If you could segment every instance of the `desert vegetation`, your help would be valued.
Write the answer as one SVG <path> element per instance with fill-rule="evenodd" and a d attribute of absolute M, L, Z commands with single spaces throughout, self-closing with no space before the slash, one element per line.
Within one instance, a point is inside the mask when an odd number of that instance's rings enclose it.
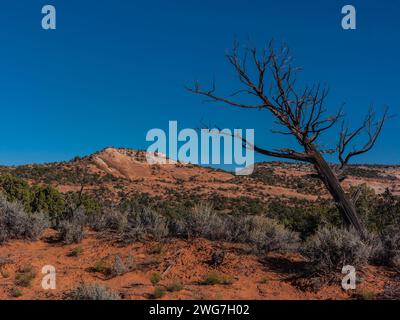
<path fill-rule="evenodd" d="M 29 243 L 41 243 L 65 251 L 62 258 L 79 263 L 92 253 L 89 243 L 100 241 L 99 248 L 127 248 L 127 251 L 104 254 L 96 249 L 96 255 L 88 261 L 82 272 L 87 277 L 85 282 L 76 280 L 57 297 L 64 299 L 123 299 L 130 295 L 114 285 L 109 289 L 107 284 L 119 279 L 128 279 L 139 273 L 143 274 L 142 287 L 150 286 L 144 298 L 157 299 L 197 292 L 192 286 L 199 286 L 200 290 L 215 290 L 221 285 L 227 290 L 241 283 L 237 274 L 227 268 L 233 258 L 254 257 L 252 261 L 267 269 L 282 264 L 287 265 L 285 271 L 293 277 L 283 281 L 303 294 L 318 294 L 323 287 L 335 283 L 340 289 L 339 278 L 343 266 L 349 264 L 360 270 L 379 267 L 391 274 L 387 285 L 379 292 L 367 288 L 350 296 L 359 299 L 387 299 L 395 297 L 397 290 L 390 279 L 396 279 L 400 268 L 400 197 L 389 190 L 379 193 L 364 184 L 349 187 L 348 193 L 358 192 L 356 207 L 358 215 L 365 229 L 365 236 L 361 237 L 355 230 L 347 227 L 334 203 L 327 196 L 311 200 L 294 197 L 276 196 L 262 199 L 240 195 L 242 184 L 251 184 L 294 188 L 298 186 L 306 193 L 318 190 L 301 188 L 302 184 L 309 185 L 311 168 L 298 165 L 295 170 L 302 170 L 303 174 L 293 179 L 277 174 L 275 170 L 291 170 L 292 165 L 280 163 L 263 164 L 267 171 L 263 173 L 262 165 L 253 177 L 234 178 L 229 181 L 239 189 L 227 191 L 240 193 L 234 197 L 216 193 L 199 194 L 192 190 L 170 189 L 166 196 L 120 190 L 122 196 L 112 200 L 100 196 L 81 181 L 75 190 L 60 192 L 55 186 L 22 178 L 10 172 L 0 174 L 0 246 L 6 248 L 18 241 Z M 39 268 L 27 261 L 12 267 L 16 262 L 11 255 L 0 255 L 1 278 L 9 282 L 6 293 L 8 298 L 24 298 L 28 292 L 37 286 Z M 171 251 L 175 243 L 187 244 L 191 247 L 202 246 L 192 253 L 203 252 L 206 256 L 196 261 L 196 265 L 203 265 L 205 269 L 188 282 L 185 265 L 180 274 L 174 273 L 183 249 Z M 261 274 L 254 284 L 269 287 L 275 282 Z M 367 179 L 381 179 L 382 173 L 373 173 Z M 145 248 L 139 255 L 135 251 L 139 244 Z M 136 284 L 128 283 L 126 288 L 136 288 Z M 315 188 L 320 188 L 320 182 L 316 182 Z M 225 182 L 217 182 L 223 187 Z M 373 168 L 379 172 L 382 168 Z"/>
<path fill-rule="evenodd" d="M 304 200 L 288 199 L 285 205 L 277 198 L 269 202 L 268 206 L 263 210 L 252 202 L 244 203 L 253 214 L 240 214 L 234 210 L 226 212 L 225 207 L 220 207 L 212 201 L 199 203 L 184 207 L 178 205 L 172 209 L 176 213 L 171 216 L 171 208 L 166 208 L 162 199 L 144 194 L 140 194 L 111 206 L 95 199 L 84 201 L 75 194 L 70 193 L 62 194 L 52 187 L 37 185 L 30 186 L 22 179 L 7 174 L 0 179 L 4 195 L 0 198 L 1 220 L 1 238 L 3 243 L 12 239 L 36 240 L 46 228 L 51 227 L 58 231 L 58 240 L 65 243 L 79 243 L 83 238 L 86 227 L 101 233 L 105 231 L 115 235 L 118 240 L 128 243 L 151 238 L 158 241 L 168 237 L 194 238 L 199 237 L 210 239 L 253 244 L 256 247 L 269 251 L 279 249 L 305 240 L 320 233 L 323 226 L 335 228 L 338 233 L 345 234 L 338 210 L 328 201 L 323 200 L 315 202 Z M 400 222 L 400 200 L 388 190 L 384 194 L 377 195 L 364 184 L 357 202 L 357 208 L 361 218 L 369 233 L 382 236 L 387 232 L 394 233 L 394 229 Z M 389 243 L 387 238 L 384 242 Z"/>
<path fill-rule="evenodd" d="M 66 299 L 77 300 L 120 300 L 120 296 L 116 293 L 107 288 L 96 283 L 90 284 L 81 283 L 77 287 L 66 294 Z"/>

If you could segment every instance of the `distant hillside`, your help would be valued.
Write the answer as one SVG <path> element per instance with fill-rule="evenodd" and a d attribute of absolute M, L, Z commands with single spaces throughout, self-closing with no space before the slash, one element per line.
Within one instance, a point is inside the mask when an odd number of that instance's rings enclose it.
<path fill-rule="evenodd" d="M 121 200 L 133 194 L 144 193 L 164 199 L 187 200 L 217 198 L 243 198 L 256 199 L 261 202 L 266 202 L 276 197 L 303 199 L 314 201 L 319 197 L 326 198 L 327 195 L 320 181 L 313 176 L 313 168 L 307 164 L 276 162 L 269 162 L 257 163 L 252 176 L 237 176 L 221 170 L 174 162 L 163 165 L 149 165 L 146 160 L 146 151 L 117 148 L 107 148 L 103 150 L 82 158 L 77 157 L 71 161 L 36 165 L 28 165 L 13 167 L 1 167 L 0 172 L 9 173 L 25 179 L 32 184 L 50 184 L 62 192 L 77 191 L 84 185 L 86 191 L 111 201 Z M 349 177 L 344 184 L 346 188 L 355 185 L 365 183 L 377 193 L 382 193 L 388 188 L 393 194 L 400 194 L 400 166 L 364 165 L 349 166 L 348 173 Z M 154 157 L 164 157 L 159 155 Z"/>

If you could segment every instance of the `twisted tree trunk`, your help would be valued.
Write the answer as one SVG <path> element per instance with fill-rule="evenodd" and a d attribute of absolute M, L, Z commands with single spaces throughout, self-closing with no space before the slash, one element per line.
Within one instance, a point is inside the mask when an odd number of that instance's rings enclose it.
<path fill-rule="evenodd" d="M 311 146 L 311 151 L 313 155 L 313 164 L 321 179 L 326 187 L 333 198 L 338 209 L 341 214 L 346 225 L 354 227 L 361 237 L 365 239 L 365 231 L 363 226 L 357 214 L 356 210 L 355 205 L 349 196 L 347 195 L 342 187 L 338 178 L 329 165 L 322 156 L 321 154 L 315 147 Z"/>

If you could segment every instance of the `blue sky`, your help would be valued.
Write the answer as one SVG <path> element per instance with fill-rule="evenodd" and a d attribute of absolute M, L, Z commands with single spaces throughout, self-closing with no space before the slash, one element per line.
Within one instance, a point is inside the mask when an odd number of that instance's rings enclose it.
<path fill-rule="evenodd" d="M 340 1 L 294 0 L 269 1 L 265 0 L 176 1 L 79 0 L 8 0 L 2 1 L 0 13 L 0 102 L 2 119 L 0 129 L 0 163 L 4 165 L 67 160 L 77 155 L 85 155 L 108 146 L 145 148 L 150 144 L 145 141 L 146 132 L 152 128 L 167 128 L 169 120 L 177 120 L 180 129 L 199 127 L 202 122 L 230 128 L 256 128 L 256 143 L 261 146 L 284 147 L 292 143 L 288 137 L 270 134 L 272 119 L 267 112 L 240 110 L 213 104 L 203 104 L 201 98 L 185 91 L 184 86 L 198 80 L 206 84 L 214 78 L 221 93 L 228 93 L 239 87 L 236 78 L 224 56 L 235 38 L 245 44 L 249 41 L 258 46 L 263 46 L 273 37 L 276 43 L 287 42 L 298 64 L 304 68 L 300 83 L 320 81 L 329 85 L 331 91 L 326 105 L 333 110 L 345 101 L 348 119 L 356 125 L 372 103 L 380 111 L 385 104 L 389 106 L 392 114 L 400 114 L 399 80 L 400 66 L 399 18 L 400 3 L 389 0 Z M 384 129 L 376 147 L 369 153 L 358 158 L 357 162 L 386 163 L 399 163 L 400 146 L 399 131 L 399 117 L 391 120 Z M 57 10 L 57 30 L 47 32 L 41 28 L 41 7 L 46 4 L 53 4 Z M 341 28 L 341 7 L 346 4 L 353 4 L 357 11 L 357 30 L 345 31 Z M 336 142 L 336 134 L 325 136 L 325 142 Z M 272 160 L 258 156 L 256 160 Z"/>

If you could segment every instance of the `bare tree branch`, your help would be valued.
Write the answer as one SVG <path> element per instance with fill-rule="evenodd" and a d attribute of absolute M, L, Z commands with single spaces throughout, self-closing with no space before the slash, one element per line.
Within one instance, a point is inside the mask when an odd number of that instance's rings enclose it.
<path fill-rule="evenodd" d="M 340 183 L 346 176 L 344 170 L 350 159 L 356 156 L 367 152 L 373 148 L 387 118 L 387 108 L 381 119 L 375 122 L 375 116 L 371 108 L 360 127 L 352 132 L 343 120 L 339 136 L 339 141 L 336 148 L 326 148 L 318 141 L 321 135 L 335 126 L 344 117 L 343 104 L 334 115 L 326 115 L 325 101 L 329 90 L 319 83 L 299 89 L 296 81 L 299 68 L 295 66 L 287 46 L 283 46 L 277 51 L 271 42 L 268 47 L 260 52 L 253 48 L 245 48 L 243 57 L 239 58 L 239 44 L 235 42 L 232 50 L 226 54 L 226 58 L 234 70 L 242 86 L 227 98 L 217 94 L 214 81 L 210 90 L 201 89 L 200 85 L 196 82 L 193 88 L 186 88 L 191 92 L 208 97 L 210 101 L 219 102 L 232 106 L 248 109 L 258 109 L 269 111 L 273 116 L 277 125 L 282 128 L 272 130 L 273 133 L 293 136 L 304 151 L 298 151 L 286 148 L 271 150 L 252 145 L 242 137 L 235 137 L 242 140 L 243 147 L 250 148 L 263 155 L 312 163 L 318 175 L 332 196 L 346 223 L 355 227 L 361 236 L 364 236 L 363 228 L 357 215 L 354 204 L 344 191 Z M 323 154 L 331 154 L 337 152 L 340 163 L 339 169 L 336 173 L 324 158 Z M 367 141 L 359 148 L 353 147 L 352 151 L 347 151 L 349 147 L 361 133 L 366 133 Z M 236 98 L 240 93 L 251 97 L 252 104 L 244 103 Z M 248 56 L 252 63 L 248 65 Z"/>
<path fill-rule="evenodd" d="M 350 130 L 348 125 L 345 125 L 344 120 L 342 123 L 341 129 L 339 137 L 339 141 L 337 146 L 338 152 L 338 156 L 340 163 L 340 169 L 342 169 L 348 164 L 350 159 L 355 156 L 365 153 L 371 150 L 375 144 L 385 122 L 388 118 L 388 108 L 385 108 L 384 112 L 382 116 L 379 120 L 375 121 L 375 114 L 371 107 L 362 124 L 358 128 L 353 131 L 348 131 Z M 352 143 L 356 137 L 363 133 L 367 134 L 367 140 L 358 150 L 354 145 L 352 150 L 346 154 L 346 151 L 350 143 Z"/>

